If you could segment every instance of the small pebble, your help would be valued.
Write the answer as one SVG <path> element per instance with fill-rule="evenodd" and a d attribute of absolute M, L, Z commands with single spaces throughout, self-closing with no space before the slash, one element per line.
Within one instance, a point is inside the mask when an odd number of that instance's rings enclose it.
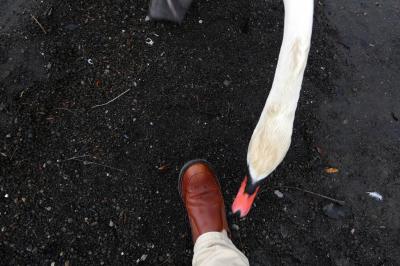
<path fill-rule="evenodd" d="M 274 193 L 278 198 L 283 198 L 284 196 L 284 194 L 278 190 L 275 190 Z"/>
<path fill-rule="evenodd" d="M 145 42 L 146 42 L 147 45 L 152 46 L 154 45 L 154 41 L 150 38 L 146 38 Z"/>
<path fill-rule="evenodd" d="M 110 219 L 109 226 L 111 227 L 115 226 L 114 225 L 113 221 L 111 220 Z"/>
<path fill-rule="evenodd" d="M 345 218 L 346 217 L 350 215 L 350 209 L 345 206 L 338 205 L 338 204 L 331 203 L 329 204 L 324 206 L 323 209 L 324 214 L 329 217 L 333 219 Z"/>
<path fill-rule="evenodd" d="M 224 80 L 223 82 L 224 86 L 229 86 L 231 83 L 232 82 L 228 80 Z"/>
<path fill-rule="evenodd" d="M 79 26 L 78 24 L 69 24 L 65 26 L 65 29 L 72 31 L 80 27 Z"/>

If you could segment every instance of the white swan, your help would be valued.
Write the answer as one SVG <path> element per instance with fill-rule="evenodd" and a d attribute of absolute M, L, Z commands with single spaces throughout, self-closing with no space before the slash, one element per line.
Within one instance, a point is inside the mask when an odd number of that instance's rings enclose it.
<path fill-rule="evenodd" d="M 247 156 L 248 171 L 250 178 L 245 178 L 233 203 L 232 208 L 232 213 L 239 213 L 242 218 L 249 212 L 255 197 L 259 189 L 260 182 L 273 172 L 278 165 L 282 162 L 290 146 L 294 120 L 302 83 L 304 72 L 306 66 L 311 40 L 314 4 L 312 0 L 284 0 L 285 14 L 283 39 L 273 83 L 272 87 L 257 125 L 253 133 L 249 144 Z"/>

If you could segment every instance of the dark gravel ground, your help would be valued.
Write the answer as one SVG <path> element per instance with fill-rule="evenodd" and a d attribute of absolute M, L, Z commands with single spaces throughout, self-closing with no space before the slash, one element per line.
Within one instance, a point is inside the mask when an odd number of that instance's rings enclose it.
<path fill-rule="evenodd" d="M 0 265 L 190 265 L 192 253 L 190 232 L 177 191 L 177 176 L 181 165 L 190 158 L 206 158 L 215 165 L 229 207 L 245 172 L 246 148 L 272 82 L 282 35 L 283 7 L 280 1 L 195 1 L 183 25 L 145 22 L 148 2 L 135 0 L 101 1 L 44 1 L 2 0 L 0 8 Z M 256 201 L 256 206 L 246 219 L 233 221 L 234 243 L 248 255 L 252 265 L 400 265 L 400 175 L 400 96 L 399 85 L 400 55 L 399 4 L 397 0 L 377 1 L 316 1 L 313 42 L 298 111 L 292 146 L 285 160 L 273 175 Z M 335 219 L 326 216 L 322 208 L 331 202 L 283 186 L 299 187 L 347 201 L 343 216 Z M 366 191 L 377 191 L 385 197 L 381 203 L 367 196 Z M 339 168 L 336 174 L 325 174 L 325 167 Z M 276 187 L 285 195 L 281 200 L 273 194 Z M 107 102 L 124 92 L 121 97 L 105 106 L 93 107 Z M 39 20 L 47 34 L 32 20 L 31 14 Z"/>

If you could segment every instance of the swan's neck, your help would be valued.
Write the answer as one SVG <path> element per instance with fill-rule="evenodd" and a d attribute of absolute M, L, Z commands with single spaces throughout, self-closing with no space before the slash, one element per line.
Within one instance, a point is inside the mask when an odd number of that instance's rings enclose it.
<path fill-rule="evenodd" d="M 284 32 L 282 44 L 275 74 L 273 84 L 263 112 L 264 114 L 268 108 L 278 108 L 283 112 L 288 115 L 294 116 L 296 110 L 301 88 L 304 72 L 307 62 L 311 39 L 313 16 L 313 0 L 284 0 L 285 10 Z"/>
<path fill-rule="evenodd" d="M 313 16 L 313 0 L 284 0 L 285 10 L 284 32 L 282 44 L 272 87 L 261 115 L 249 145 L 248 158 L 249 169 L 251 173 L 254 182 L 264 178 L 272 172 L 279 164 L 283 159 L 290 145 L 293 123 L 298 102 L 305 68 L 306 66 L 311 39 Z"/>

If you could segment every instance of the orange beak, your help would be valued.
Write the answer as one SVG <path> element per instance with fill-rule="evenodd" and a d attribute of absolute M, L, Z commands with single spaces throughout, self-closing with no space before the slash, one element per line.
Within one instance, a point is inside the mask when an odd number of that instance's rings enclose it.
<path fill-rule="evenodd" d="M 232 205 L 232 213 L 239 213 L 240 217 L 241 218 L 245 217 L 249 212 L 255 199 L 260 187 L 258 186 L 252 194 L 248 194 L 246 191 L 245 193 L 247 182 L 248 177 L 246 176 L 244 180 L 242 182 L 240 188 L 234 201 Z"/>

